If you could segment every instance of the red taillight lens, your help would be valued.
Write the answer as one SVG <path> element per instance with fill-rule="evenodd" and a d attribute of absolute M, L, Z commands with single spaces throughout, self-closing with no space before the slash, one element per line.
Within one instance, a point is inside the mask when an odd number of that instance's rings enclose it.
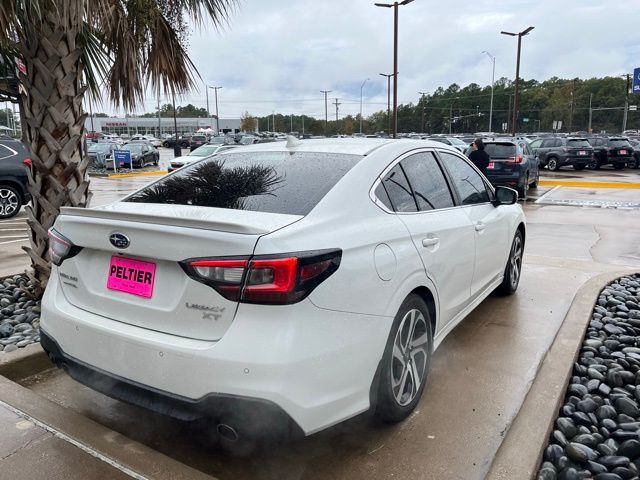
<path fill-rule="evenodd" d="M 27 158 L 23 160 L 23 164 L 29 167 L 33 166 L 32 165 L 32 160 L 29 158 Z"/>
<path fill-rule="evenodd" d="M 49 244 L 49 255 L 51 260 L 54 265 L 59 266 L 65 259 L 70 258 L 78 254 L 83 248 L 75 245 L 68 239 L 52 227 L 48 230 Z"/>
<path fill-rule="evenodd" d="M 311 291 L 337 270 L 341 259 L 341 250 L 326 250 L 278 256 L 257 256 L 252 258 L 216 259 L 197 259 L 181 262 L 181 266 L 190 277 L 213 288 L 227 299 L 247 303 L 272 304 L 289 304 L 298 302 L 311 293 Z"/>
<path fill-rule="evenodd" d="M 519 164 L 523 162 L 523 155 L 521 154 L 518 155 L 509 157 L 509 160 L 504 163 L 508 164 Z"/>

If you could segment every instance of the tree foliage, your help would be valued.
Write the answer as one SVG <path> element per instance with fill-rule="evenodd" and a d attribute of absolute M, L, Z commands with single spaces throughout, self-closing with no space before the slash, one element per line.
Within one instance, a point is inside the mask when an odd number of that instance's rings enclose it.
<path fill-rule="evenodd" d="M 240 130 L 246 132 L 254 132 L 257 126 L 257 122 L 258 122 L 256 118 L 250 115 L 247 110 L 241 117 Z"/>

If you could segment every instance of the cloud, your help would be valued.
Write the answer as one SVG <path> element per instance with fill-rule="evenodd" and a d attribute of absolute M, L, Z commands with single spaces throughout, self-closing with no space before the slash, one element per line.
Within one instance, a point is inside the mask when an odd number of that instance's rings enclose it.
<path fill-rule="evenodd" d="M 324 117 L 324 97 L 319 90 L 332 90 L 331 99 L 340 98 L 340 114 L 358 114 L 360 85 L 369 78 L 363 89 L 364 115 L 386 108 L 386 79 L 377 74 L 393 71 L 393 9 L 373 7 L 373 0 L 327 0 L 312 2 L 297 0 L 245 0 L 239 6 L 222 32 L 217 32 L 210 23 L 190 36 L 189 52 L 205 83 L 224 86 L 219 92 L 220 116 L 237 118 L 246 110 L 255 115 L 266 115 L 273 111 Z M 481 51 L 490 51 L 496 58 L 496 77 L 514 77 L 517 39 L 499 34 L 500 30 L 519 31 L 530 26 L 536 27 L 522 42 L 521 77 L 541 80 L 554 76 L 568 78 L 616 75 L 632 71 L 640 53 L 640 31 L 636 25 L 640 12 L 640 2 L 580 0 L 522 0 L 508 1 L 417 0 L 399 8 L 399 103 L 417 102 L 419 90 L 428 92 L 455 82 L 462 86 L 474 82 L 484 86 L 491 82 L 491 62 Z M 179 102 L 206 106 L 205 90 L 203 86 L 198 92 L 192 92 Z M 156 101 L 151 95 L 145 105 L 145 111 L 153 110 Z"/>

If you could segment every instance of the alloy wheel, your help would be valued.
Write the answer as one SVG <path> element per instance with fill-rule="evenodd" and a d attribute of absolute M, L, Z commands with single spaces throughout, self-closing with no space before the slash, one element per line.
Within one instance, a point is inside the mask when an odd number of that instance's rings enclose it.
<path fill-rule="evenodd" d="M 555 171 L 557 168 L 557 161 L 554 159 L 549 159 L 547 166 L 550 171 Z"/>
<path fill-rule="evenodd" d="M 515 289 L 518 285 L 521 272 L 522 258 L 522 240 L 519 234 L 514 239 L 510 260 L 509 272 L 510 274 L 510 280 L 512 288 Z"/>
<path fill-rule="evenodd" d="M 403 318 L 396 333 L 392 349 L 391 362 L 391 386 L 393 396 L 398 405 L 405 406 L 411 403 L 419 392 L 425 376 L 429 351 L 429 332 L 425 318 L 421 311 L 417 309 L 412 309 L 407 312 Z"/>
<path fill-rule="evenodd" d="M 19 205 L 19 199 L 17 195 L 12 189 L 4 188 L 0 187 L 0 217 L 8 216 L 14 214 L 17 209 Z"/>

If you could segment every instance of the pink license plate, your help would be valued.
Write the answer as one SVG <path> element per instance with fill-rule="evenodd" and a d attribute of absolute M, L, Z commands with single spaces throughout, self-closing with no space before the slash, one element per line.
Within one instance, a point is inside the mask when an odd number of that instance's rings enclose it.
<path fill-rule="evenodd" d="M 107 289 L 124 292 L 143 297 L 148 298 L 152 296 L 155 277 L 156 265 L 155 263 L 132 259 L 115 255 L 111 257 L 108 276 Z"/>
<path fill-rule="evenodd" d="M 579 151 L 579 155 L 585 155 L 588 153 L 585 151 Z"/>
<path fill-rule="evenodd" d="M 619 151 L 620 155 L 626 155 L 627 153 L 627 151 L 625 150 L 621 150 Z"/>
<path fill-rule="evenodd" d="M 489 169 L 494 169 L 495 165 L 494 162 L 490 162 L 487 167 Z"/>

